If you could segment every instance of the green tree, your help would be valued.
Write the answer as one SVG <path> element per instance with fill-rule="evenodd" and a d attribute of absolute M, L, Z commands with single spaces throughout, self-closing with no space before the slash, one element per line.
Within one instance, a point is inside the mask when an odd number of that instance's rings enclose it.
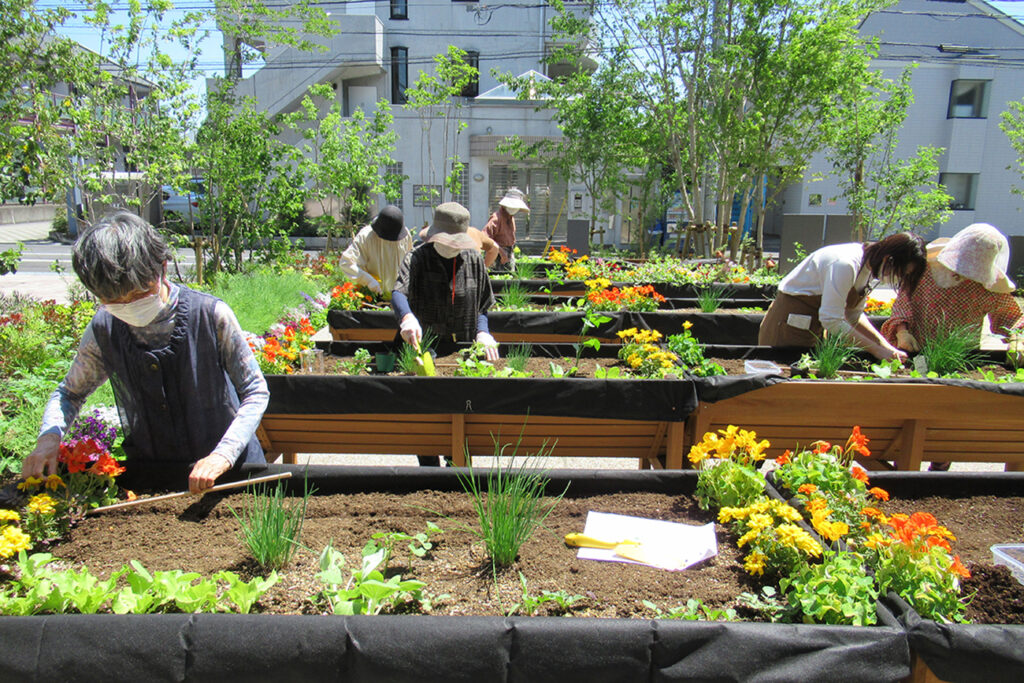
<path fill-rule="evenodd" d="M 537 159 L 559 177 L 582 183 L 591 197 L 590 235 L 593 240 L 599 210 L 612 211 L 629 188 L 628 171 L 646 167 L 648 146 L 642 139 L 647 133 L 642 110 L 637 107 L 638 99 L 628 61 L 614 57 L 606 61 L 593 74 L 582 65 L 583 55 L 573 50 L 565 50 L 554 55 L 549 61 L 567 59 L 576 66 L 567 76 L 554 80 L 537 82 L 534 78 L 499 75 L 500 80 L 510 86 L 520 99 L 536 101 L 535 111 L 550 111 L 563 136 L 553 139 L 549 138 L 527 144 L 518 135 L 510 139 L 501 147 L 519 159 Z"/>
<path fill-rule="evenodd" d="M 862 86 L 833 110 L 826 127 L 829 138 L 828 157 L 839 177 L 839 185 L 853 219 L 852 238 L 856 241 L 881 238 L 894 232 L 932 226 L 949 218 L 952 198 L 938 182 L 938 158 L 944 151 L 943 147 L 919 146 L 915 155 L 905 159 L 897 158 L 898 133 L 906 119 L 907 109 L 914 99 L 910 83 L 913 67 L 904 70 L 898 80 L 885 79 L 880 72 L 866 70 L 858 81 Z"/>
<path fill-rule="evenodd" d="M 1006 135 L 1017 157 L 1017 171 L 1024 179 L 1024 100 L 1009 102 L 1006 111 L 1002 112 L 1000 119 L 1000 127 Z M 1024 196 L 1024 188 L 1017 186 L 1010 189 L 1013 193 Z"/>
<path fill-rule="evenodd" d="M 443 203 L 459 192 L 464 166 L 459 150 L 461 134 L 469 125 L 460 118 L 463 105 L 462 94 L 467 87 L 479 79 L 479 69 L 466 63 L 466 51 L 450 45 L 445 53 L 434 56 L 435 74 L 422 70 L 413 85 L 404 92 L 408 102 L 403 107 L 417 112 L 421 120 L 421 175 L 427 178 L 430 186 L 441 185 L 441 193 L 433 199 L 438 203 Z M 441 126 L 441 169 L 437 168 L 434 155 L 432 131 L 437 120 Z"/>
<path fill-rule="evenodd" d="M 392 127 L 393 119 L 388 102 L 379 100 L 371 119 L 360 109 L 356 109 L 349 118 L 345 118 L 332 88 L 325 83 L 311 87 L 301 102 L 299 110 L 284 117 L 284 125 L 302 135 L 301 155 L 296 161 L 298 171 L 308 188 L 308 198 L 321 203 L 320 229 L 327 233 L 329 246 L 337 227 L 330 208 L 331 201 L 340 202 L 341 224 L 354 233 L 359 223 L 368 217 L 377 194 L 384 194 L 389 201 L 397 198 L 403 178 L 386 172 L 388 166 L 394 164 L 392 156 L 398 138 Z M 317 103 L 327 103 L 326 109 Z"/>

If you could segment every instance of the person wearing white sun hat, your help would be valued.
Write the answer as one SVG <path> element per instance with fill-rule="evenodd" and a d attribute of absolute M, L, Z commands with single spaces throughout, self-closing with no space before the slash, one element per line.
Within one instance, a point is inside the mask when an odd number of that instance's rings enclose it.
<path fill-rule="evenodd" d="M 1012 295 L 1015 286 L 1006 273 L 1009 261 L 1009 246 L 1006 237 L 994 226 L 984 223 L 974 223 L 949 238 L 940 238 L 928 244 L 928 266 L 918 286 L 912 293 L 900 292 L 894 301 L 892 315 L 881 328 L 882 334 L 899 348 L 909 351 L 918 351 L 922 343 L 934 337 L 939 330 L 974 326 L 981 328 L 983 317 L 988 314 L 993 332 L 999 334 L 1021 329 L 1024 325 L 1021 308 Z"/>
<path fill-rule="evenodd" d="M 511 270 L 514 266 L 514 249 L 516 242 L 516 226 L 514 216 L 521 211 L 530 212 L 529 207 L 525 201 L 525 194 L 517 188 L 508 188 L 505 194 L 499 202 L 499 209 L 493 213 L 484 228 L 484 232 L 497 243 L 500 250 L 498 269 Z"/>

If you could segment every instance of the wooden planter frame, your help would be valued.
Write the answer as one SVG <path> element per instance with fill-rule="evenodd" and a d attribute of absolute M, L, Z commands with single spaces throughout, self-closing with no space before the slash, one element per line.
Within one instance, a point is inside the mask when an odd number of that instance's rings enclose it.
<path fill-rule="evenodd" d="M 721 429 L 731 424 L 754 431 L 771 442 L 770 458 L 795 445 L 806 446 L 817 439 L 844 444 L 855 424 L 870 440 L 871 459 L 858 458 L 867 468 L 889 469 L 883 461 L 893 461 L 897 470 L 919 470 L 922 461 L 1005 462 L 1007 471 L 1024 471 L 1024 397 L 938 383 L 900 383 L 787 381 L 713 403 L 702 401 L 687 421 L 685 451 L 706 432 Z"/>
<path fill-rule="evenodd" d="M 296 463 L 296 453 L 381 454 L 403 454 L 450 457 L 455 466 L 466 466 L 468 457 L 495 455 L 495 438 L 501 437 L 502 443 L 515 443 L 521 439 L 519 452 L 535 453 L 543 446 L 554 447 L 557 457 L 637 457 L 639 468 L 678 469 L 683 467 L 684 422 L 625 420 L 598 418 L 443 413 L 439 414 L 265 414 L 257 434 L 270 462 L 281 456 L 284 463 Z"/>

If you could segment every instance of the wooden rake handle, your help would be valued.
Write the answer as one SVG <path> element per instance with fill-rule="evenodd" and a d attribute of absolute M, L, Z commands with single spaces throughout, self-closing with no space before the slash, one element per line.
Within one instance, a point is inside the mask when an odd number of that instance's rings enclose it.
<path fill-rule="evenodd" d="M 179 492 L 134 500 L 91 509 L 87 511 L 86 515 L 96 514 L 113 510 L 127 508 L 154 502 L 192 495 L 202 495 L 206 493 L 226 490 L 244 487 L 255 484 L 286 479 L 292 476 L 291 471 L 278 474 L 268 475 L 240 481 L 217 485 L 207 489 L 198 494 L 193 494 L 189 491 Z"/>

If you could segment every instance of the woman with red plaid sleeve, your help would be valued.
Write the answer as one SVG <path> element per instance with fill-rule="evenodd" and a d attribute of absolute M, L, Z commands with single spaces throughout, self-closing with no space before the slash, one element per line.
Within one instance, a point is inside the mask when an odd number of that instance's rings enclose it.
<path fill-rule="evenodd" d="M 881 332 L 890 342 L 907 351 L 918 351 L 922 342 L 932 338 L 941 331 L 973 325 L 980 330 L 984 316 L 989 315 L 992 332 L 999 334 L 1024 327 L 1024 318 L 1020 307 L 1012 295 L 1014 285 L 1005 272 L 1009 262 L 1009 248 L 1007 240 L 994 226 L 977 222 L 965 228 L 951 238 L 938 239 L 928 245 L 928 268 L 911 294 L 901 290 L 895 300 L 891 317 L 882 325 Z"/>

